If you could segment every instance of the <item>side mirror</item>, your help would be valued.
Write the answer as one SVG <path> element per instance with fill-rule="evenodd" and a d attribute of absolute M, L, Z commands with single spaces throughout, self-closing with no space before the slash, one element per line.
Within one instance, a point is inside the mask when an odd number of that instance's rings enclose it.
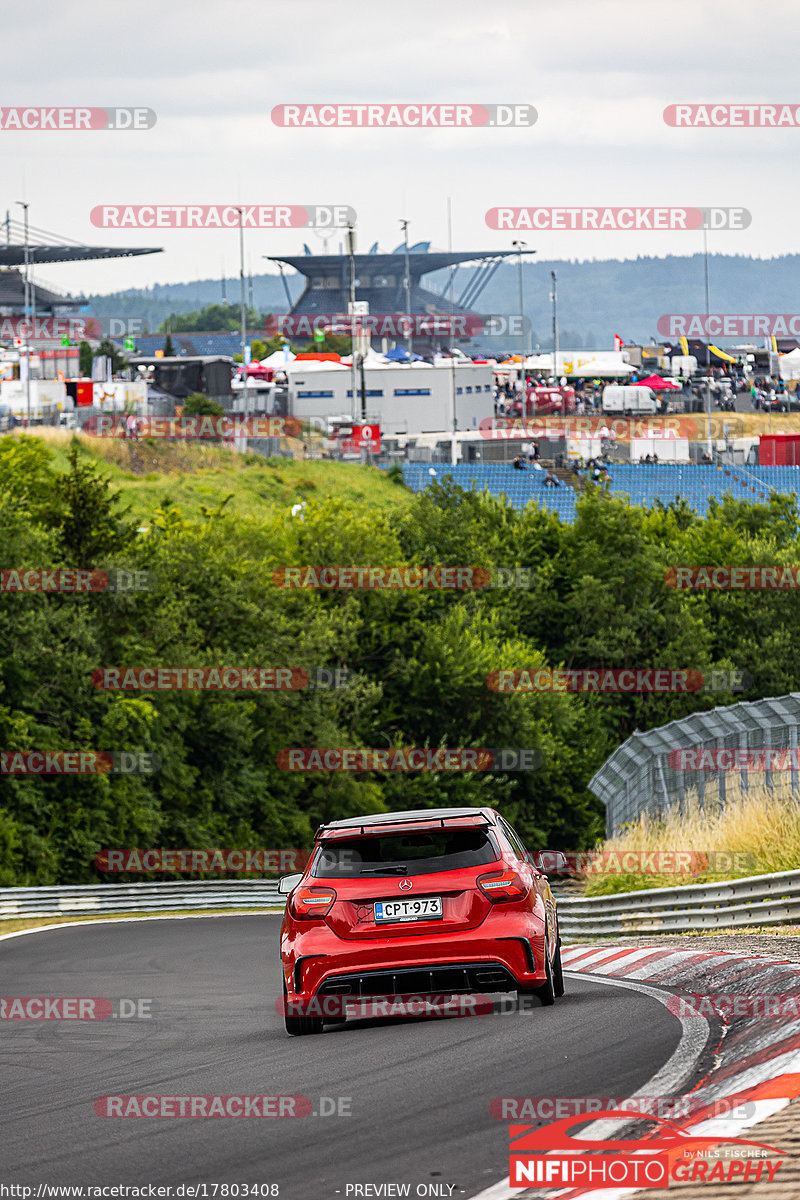
<path fill-rule="evenodd" d="M 279 893 L 284 894 L 290 893 L 299 884 L 303 877 L 303 872 L 297 872 L 281 877 L 278 884 Z"/>
<path fill-rule="evenodd" d="M 545 874 L 555 874 L 566 873 L 570 870 L 567 857 L 564 853 L 557 851 L 543 851 L 531 855 L 532 864 L 536 869 Z"/>

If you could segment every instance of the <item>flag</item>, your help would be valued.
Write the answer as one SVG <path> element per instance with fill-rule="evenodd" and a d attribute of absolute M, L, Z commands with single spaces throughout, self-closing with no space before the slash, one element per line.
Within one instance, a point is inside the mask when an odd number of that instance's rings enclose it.
<path fill-rule="evenodd" d="M 321 329 L 314 328 L 313 335 L 314 341 L 324 342 L 325 338 L 325 332 Z"/>
<path fill-rule="evenodd" d="M 712 354 L 725 361 L 735 364 L 737 360 L 713 345 L 710 345 L 709 348 Z"/>
<path fill-rule="evenodd" d="M 771 347 L 773 352 L 777 353 L 777 344 L 776 337 L 772 334 L 771 341 Z"/>
<path fill-rule="evenodd" d="M 682 353 L 685 357 L 689 355 L 689 348 L 687 340 L 685 336 L 680 336 L 680 344 Z"/>
<path fill-rule="evenodd" d="M 620 351 L 626 344 L 620 336 L 615 334 L 614 337 L 614 351 Z"/>

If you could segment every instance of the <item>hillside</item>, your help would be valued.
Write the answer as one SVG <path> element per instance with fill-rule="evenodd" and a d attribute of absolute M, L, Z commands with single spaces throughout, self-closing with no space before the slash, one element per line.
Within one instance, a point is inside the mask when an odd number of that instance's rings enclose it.
<path fill-rule="evenodd" d="M 377 468 L 317 460 L 311 463 L 287 458 L 265 458 L 255 453 L 244 455 L 220 447 L 149 439 L 141 442 L 80 438 L 81 444 L 89 458 L 102 466 L 111 483 L 138 519 L 151 518 L 156 509 L 176 505 L 186 519 L 196 520 L 223 504 L 227 512 L 240 517 L 262 517 L 290 509 L 295 504 L 313 498 L 321 503 L 334 496 L 348 504 L 364 504 L 374 513 L 408 505 L 411 493 L 388 480 L 385 473 Z M 64 431 L 49 431 L 46 437 L 58 469 L 65 470 L 71 435 Z"/>
<path fill-rule="evenodd" d="M 523 272 L 524 309 L 533 326 L 533 345 L 551 346 L 550 271 L 557 271 L 560 342 L 563 346 L 596 348 L 611 347 L 616 332 L 627 341 L 648 341 L 655 336 L 658 317 L 665 313 L 705 311 L 703 257 L 699 255 L 593 261 L 558 260 L 524 263 Z M 709 255 L 710 311 L 738 313 L 793 313 L 800 299 L 800 255 L 788 255 L 766 260 L 740 256 Z M 141 318 L 152 331 L 171 313 L 193 311 L 222 300 L 221 280 L 205 279 L 88 297 L 92 313 L 100 317 Z M 518 264 L 513 259 L 500 265 L 475 306 L 483 313 L 515 314 L 519 311 Z M 253 277 L 253 303 L 261 312 L 282 313 L 289 308 L 280 276 L 262 275 Z M 477 269 L 463 267 L 455 272 L 454 295 L 458 299 Z M 444 294 L 448 286 L 447 272 L 436 272 L 425 278 L 425 286 Z M 300 295 L 303 282 L 298 275 L 286 275 L 293 302 Z M 227 280 L 226 288 L 228 303 L 238 301 L 238 281 Z"/>

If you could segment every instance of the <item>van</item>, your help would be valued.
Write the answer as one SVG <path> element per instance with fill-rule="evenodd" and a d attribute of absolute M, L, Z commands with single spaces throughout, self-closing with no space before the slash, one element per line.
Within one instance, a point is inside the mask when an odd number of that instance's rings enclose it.
<path fill-rule="evenodd" d="M 610 385 L 603 388 L 602 405 L 602 412 L 607 413 L 615 413 L 627 415 L 646 413 L 656 414 L 659 410 L 659 402 L 653 391 L 646 386 L 628 385 Z"/>
<path fill-rule="evenodd" d="M 697 370 L 698 366 L 698 361 L 695 355 L 676 355 L 672 357 L 670 367 L 672 375 L 687 378 L 691 377 Z"/>

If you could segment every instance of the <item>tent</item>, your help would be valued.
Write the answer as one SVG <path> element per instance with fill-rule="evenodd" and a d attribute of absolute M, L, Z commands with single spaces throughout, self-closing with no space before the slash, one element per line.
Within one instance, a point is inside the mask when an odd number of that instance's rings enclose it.
<path fill-rule="evenodd" d="M 654 391 L 671 390 L 675 390 L 681 388 L 677 382 L 666 380 L 660 376 L 655 374 L 644 379 L 639 380 L 636 386 L 642 386 L 647 387 Z"/>
<path fill-rule="evenodd" d="M 402 346 L 395 346 L 392 350 L 388 351 L 384 358 L 393 362 L 402 362 L 421 361 L 423 357 L 413 352 L 410 353 L 406 347 Z"/>
<path fill-rule="evenodd" d="M 779 361 L 779 370 L 781 379 L 786 380 L 793 380 L 800 379 L 800 348 L 796 348 L 790 352 L 780 356 Z"/>
<path fill-rule="evenodd" d="M 603 359 L 593 359 L 581 366 L 568 373 L 573 377 L 582 378 L 614 378 L 632 375 L 636 369 L 619 356 L 609 356 Z"/>
<path fill-rule="evenodd" d="M 248 378 L 255 378 L 268 381 L 272 380 L 273 369 L 253 359 L 247 366 L 246 370 Z M 237 375 L 241 378 L 241 364 L 239 364 L 237 370 Z"/>
<path fill-rule="evenodd" d="M 276 350 L 269 356 L 261 360 L 261 366 L 267 368 L 276 369 L 280 369 L 294 360 L 295 356 L 287 347 L 285 350 Z"/>

